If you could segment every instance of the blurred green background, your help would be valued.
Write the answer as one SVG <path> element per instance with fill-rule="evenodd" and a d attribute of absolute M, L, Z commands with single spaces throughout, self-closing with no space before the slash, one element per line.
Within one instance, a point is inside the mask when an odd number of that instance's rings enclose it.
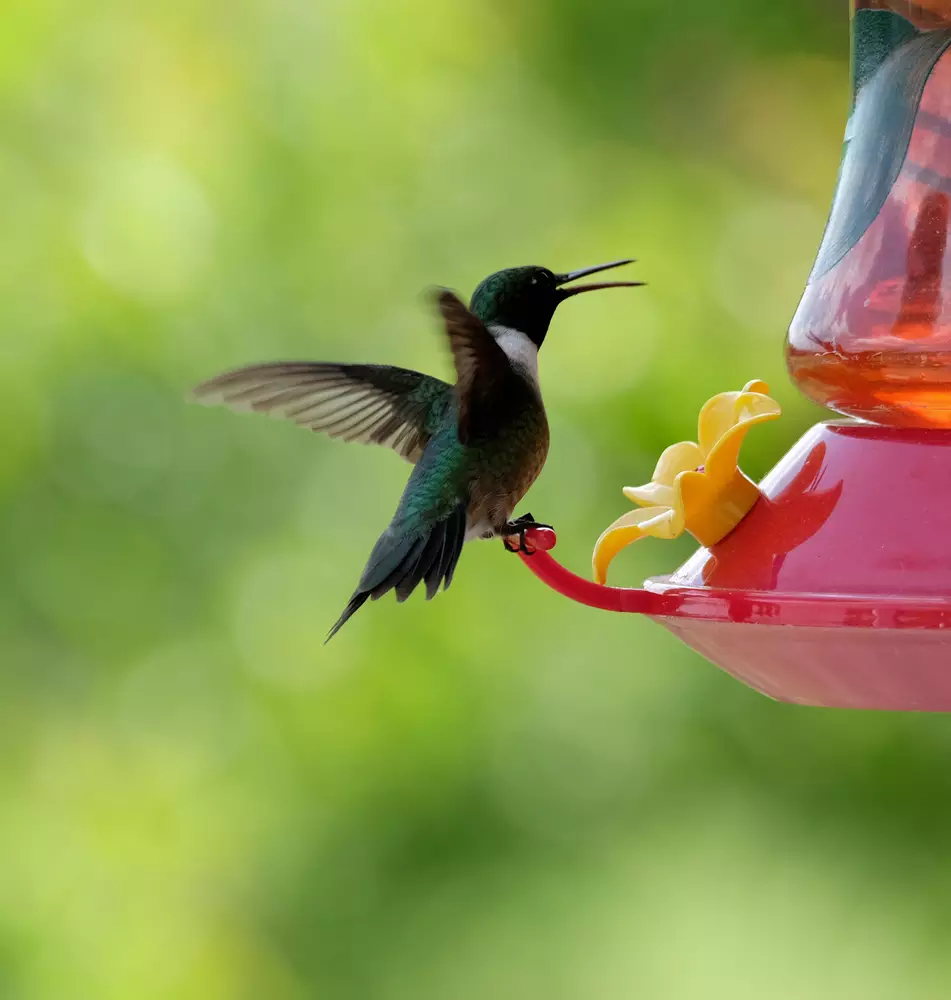
<path fill-rule="evenodd" d="M 0 999 L 5 1000 L 567 1000 L 947 997 L 949 977 L 951 732 L 946 719 L 819 711 L 774 704 L 723 675 L 646 620 L 585 610 L 552 595 L 495 543 L 469 546 L 449 594 L 369 606 L 325 650 L 321 644 L 394 507 L 408 468 L 392 454 L 335 443 L 280 423 L 185 405 L 195 381 L 242 362 L 293 357 L 391 362 L 449 375 L 442 335 L 418 293 L 436 282 L 468 292 L 490 270 L 530 262 L 565 270 L 632 254 L 648 289 L 579 298 L 560 310 L 541 358 L 554 444 L 529 508 L 559 528 L 561 561 L 585 571 L 596 535 L 628 506 L 619 487 L 647 479 L 663 446 L 694 435 L 697 409 L 710 394 L 767 378 L 787 416 L 749 436 L 744 465 L 757 477 L 818 417 L 785 380 L 781 340 L 813 259 L 833 187 L 849 96 L 846 5 L 822 0 L 451 0 L 165 0 L 5 0 L 0 41 Z M 692 548 L 687 541 L 625 551 L 612 577 L 628 584 L 675 567 Z"/>

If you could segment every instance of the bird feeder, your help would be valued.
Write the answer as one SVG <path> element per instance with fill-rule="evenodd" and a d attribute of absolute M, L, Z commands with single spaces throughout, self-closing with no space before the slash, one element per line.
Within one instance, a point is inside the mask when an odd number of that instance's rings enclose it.
<path fill-rule="evenodd" d="M 623 490 L 636 506 L 607 529 L 596 543 L 592 581 L 570 572 L 552 557 L 555 534 L 546 528 L 530 531 L 523 561 L 543 582 L 566 597 L 597 609 L 648 615 L 728 673 L 774 699 L 808 705 L 901 710 L 951 711 L 951 277 L 945 280 L 951 191 L 951 0 L 853 0 L 853 103 L 837 190 L 817 259 L 787 337 L 786 355 L 789 373 L 802 393 L 844 417 L 811 428 L 757 486 L 741 473 L 737 460 L 744 435 L 780 412 L 762 381 L 715 397 L 701 409 L 697 441 L 674 444 L 661 455 L 650 484 Z M 649 579 L 640 589 L 607 586 L 607 565 L 624 546 L 644 536 L 673 538 L 686 530 L 703 546 L 673 574 Z"/>

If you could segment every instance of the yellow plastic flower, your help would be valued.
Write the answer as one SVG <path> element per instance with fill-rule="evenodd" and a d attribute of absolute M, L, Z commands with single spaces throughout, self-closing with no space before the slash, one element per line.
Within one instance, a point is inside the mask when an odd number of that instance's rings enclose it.
<path fill-rule="evenodd" d="M 677 537 L 687 530 L 704 546 L 713 545 L 727 535 L 750 510 L 760 495 L 758 487 L 738 469 L 738 456 L 745 435 L 753 425 L 777 418 L 782 413 L 779 405 L 769 396 L 767 383 L 752 380 L 739 392 L 724 392 L 708 400 L 701 410 L 698 421 L 698 442 L 681 442 L 668 447 L 660 456 L 650 483 L 640 487 L 624 487 L 623 494 L 643 508 L 623 515 L 602 533 L 595 546 L 593 557 L 594 580 L 605 584 L 609 565 L 621 549 L 646 536 L 668 539 Z"/>

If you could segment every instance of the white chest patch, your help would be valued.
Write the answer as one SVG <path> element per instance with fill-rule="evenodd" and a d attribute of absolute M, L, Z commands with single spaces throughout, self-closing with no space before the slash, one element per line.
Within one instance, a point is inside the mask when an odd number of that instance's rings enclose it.
<path fill-rule="evenodd" d="M 492 335 L 509 359 L 512 365 L 529 381 L 537 387 L 539 383 L 538 370 L 538 349 L 528 336 L 520 331 L 502 326 L 494 325 L 489 328 Z"/>

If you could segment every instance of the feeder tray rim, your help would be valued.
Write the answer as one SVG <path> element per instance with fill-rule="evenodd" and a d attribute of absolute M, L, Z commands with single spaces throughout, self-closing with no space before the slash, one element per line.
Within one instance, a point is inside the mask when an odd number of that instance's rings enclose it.
<path fill-rule="evenodd" d="M 659 576 L 646 580 L 643 588 L 663 601 L 666 609 L 656 614 L 649 612 L 654 617 L 689 617 L 713 621 L 786 626 L 811 627 L 944 630 L 951 627 L 951 597 L 941 596 L 913 595 L 889 597 L 877 594 L 778 592 L 682 586 L 672 582 L 670 576 Z"/>

